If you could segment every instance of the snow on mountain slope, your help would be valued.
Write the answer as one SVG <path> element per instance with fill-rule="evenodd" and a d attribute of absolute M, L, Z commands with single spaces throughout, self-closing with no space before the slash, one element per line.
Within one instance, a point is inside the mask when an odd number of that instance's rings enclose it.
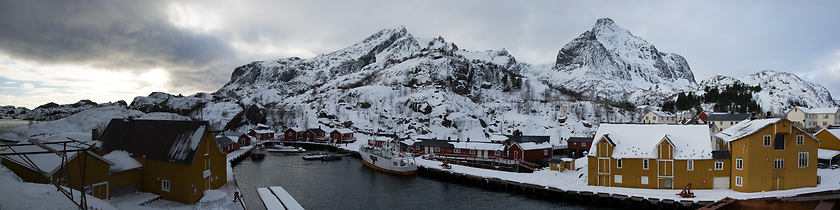
<path fill-rule="evenodd" d="M 10 128 L 0 133 L 0 139 L 19 141 L 25 141 L 28 139 L 43 139 L 59 133 L 90 133 L 92 129 L 104 130 L 110 120 L 116 118 L 140 117 L 145 114 L 141 111 L 129 109 L 122 106 L 105 106 L 86 110 L 58 120 L 38 122 L 30 125 L 26 125 Z"/>
<path fill-rule="evenodd" d="M 539 78 L 561 86 L 567 89 L 576 91 L 592 99 L 605 99 L 615 101 L 627 101 L 638 105 L 645 104 L 651 104 L 658 105 L 662 99 L 680 92 L 693 91 L 697 86 L 693 73 L 684 58 L 678 54 L 660 52 L 653 45 L 642 39 L 633 35 L 625 29 L 618 27 L 610 18 L 603 18 L 598 20 L 591 30 L 585 32 L 567 44 L 559 51 L 555 64 L 549 69 L 534 68 L 534 72 Z"/>
<path fill-rule="evenodd" d="M 753 93 L 753 97 L 763 110 L 779 114 L 797 105 L 809 107 L 838 107 L 837 101 L 832 98 L 828 90 L 821 85 L 808 82 L 803 80 L 795 75 L 790 73 L 765 70 L 752 74 L 743 75 L 737 78 L 720 75 L 701 81 L 697 94 L 703 94 L 706 87 L 717 87 L 721 89 L 734 84 L 738 84 L 761 87 L 761 92 Z"/>

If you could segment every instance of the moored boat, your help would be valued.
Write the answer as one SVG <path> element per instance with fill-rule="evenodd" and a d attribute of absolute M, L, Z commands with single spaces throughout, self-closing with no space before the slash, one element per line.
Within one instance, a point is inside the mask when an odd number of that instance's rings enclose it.
<path fill-rule="evenodd" d="M 321 159 L 323 161 L 330 161 L 341 160 L 342 156 L 343 155 L 335 154 L 331 154 L 326 156 Z"/>
<path fill-rule="evenodd" d="M 262 145 L 258 145 L 251 149 L 250 157 L 253 159 L 261 159 L 265 157 L 266 150 L 264 146 Z"/>
<path fill-rule="evenodd" d="M 268 152 L 272 152 L 291 153 L 299 153 L 306 152 L 306 150 L 300 147 L 294 148 L 296 147 L 291 146 L 287 146 L 280 144 L 282 145 L 274 145 L 273 148 L 271 148 L 267 149 Z"/>
<path fill-rule="evenodd" d="M 412 174 L 417 171 L 417 167 L 412 156 L 399 151 L 399 144 L 393 139 L 385 137 L 378 137 L 372 141 L 369 141 L 368 145 L 361 145 L 358 151 L 366 166 L 378 170 L 390 173 L 405 175 Z"/>
<path fill-rule="evenodd" d="M 302 159 L 307 160 L 319 160 L 324 158 L 325 157 L 329 156 L 329 154 L 324 152 L 316 152 L 314 153 L 310 153 L 303 156 Z"/>

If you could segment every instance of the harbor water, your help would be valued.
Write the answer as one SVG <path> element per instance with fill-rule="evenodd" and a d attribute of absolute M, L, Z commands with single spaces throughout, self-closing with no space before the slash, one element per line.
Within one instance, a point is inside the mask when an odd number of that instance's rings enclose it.
<path fill-rule="evenodd" d="M 306 209 L 605 209 L 602 205 L 589 206 L 573 203 L 565 203 L 502 192 L 473 187 L 411 175 L 407 176 L 394 175 L 374 170 L 364 166 L 361 159 L 348 156 L 339 161 L 302 160 L 301 155 L 289 155 L 277 153 L 270 153 L 262 160 L 245 159 L 233 168 L 248 209 L 265 209 L 255 189 L 260 187 L 281 186 L 287 191 Z"/>

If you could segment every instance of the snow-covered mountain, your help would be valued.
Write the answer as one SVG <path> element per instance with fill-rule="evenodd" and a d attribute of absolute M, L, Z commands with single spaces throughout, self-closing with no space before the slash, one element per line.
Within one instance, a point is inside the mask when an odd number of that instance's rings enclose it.
<path fill-rule="evenodd" d="M 52 102 L 39 106 L 34 109 L 30 110 L 28 108 L 22 107 L 6 106 L 0 107 L 0 118 L 29 119 L 37 121 L 54 120 L 61 119 L 79 112 L 94 108 L 112 106 L 117 106 L 126 107 L 126 102 L 121 100 L 116 102 L 112 102 L 99 104 L 86 99 L 72 104 L 66 104 L 60 105 Z"/>
<path fill-rule="evenodd" d="M 718 75 L 702 81 L 697 91 L 697 95 L 702 95 L 707 87 L 716 87 L 719 89 L 724 89 L 735 84 L 760 87 L 760 91 L 753 93 L 753 97 L 764 111 L 770 111 L 776 114 L 782 113 L 793 106 L 820 107 L 837 107 L 839 104 L 831 96 L 828 90 L 824 87 L 820 85 L 805 81 L 795 75 L 790 73 L 765 70 L 752 74 L 743 75 L 737 78 L 722 75 Z"/>
<path fill-rule="evenodd" d="M 672 53 L 659 52 L 656 47 L 639 37 L 633 36 L 631 32 L 618 26 L 610 18 L 603 18 L 598 20 L 591 30 L 585 32 L 564 46 L 559 52 L 555 64 L 548 69 L 535 69 L 536 74 L 542 79 L 561 86 L 569 90 L 574 90 L 591 99 L 605 99 L 613 101 L 627 101 L 638 105 L 643 104 L 659 105 L 663 100 L 671 97 L 675 94 L 681 92 L 694 91 L 697 87 L 693 74 L 687 62 L 682 56 Z"/>

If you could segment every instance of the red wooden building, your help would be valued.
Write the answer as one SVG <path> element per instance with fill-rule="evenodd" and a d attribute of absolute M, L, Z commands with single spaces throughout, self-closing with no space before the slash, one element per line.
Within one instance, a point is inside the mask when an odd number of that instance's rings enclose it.
<path fill-rule="evenodd" d="M 329 140 L 326 136 L 326 132 L 320 128 L 311 128 L 303 132 L 303 139 L 307 141 L 316 142 L 326 142 Z"/>
<path fill-rule="evenodd" d="M 354 133 L 352 130 L 348 129 L 339 129 L 332 131 L 330 134 L 330 139 L 331 143 L 348 143 L 355 142 L 356 138 L 354 137 Z"/>
<path fill-rule="evenodd" d="M 257 140 L 265 140 L 274 139 L 274 134 L 275 134 L 273 130 L 266 129 L 262 129 L 256 130 L 252 129 L 248 134 L 257 138 Z"/>
<path fill-rule="evenodd" d="M 300 128 L 289 128 L 284 131 L 284 140 L 299 140 L 303 138 L 303 134 L 304 130 Z"/>
<path fill-rule="evenodd" d="M 549 143 L 545 142 L 544 143 L 526 142 L 520 143 L 512 141 L 506 141 L 505 145 L 507 146 L 506 153 L 508 159 L 521 160 L 539 164 L 541 165 L 545 164 L 546 165 L 548 164 L 548 160 L 552 158 L 553 154 L 552 147 Z"/>
<path fill-rule="evenodd" d="M 592 145 L 593 139 L 592 137 L 570 137 L 567 141 L 567 147 L 571 152 L 570 156 L 577 157 L 583 157 L 582 151 L 589 151 Z"/>

